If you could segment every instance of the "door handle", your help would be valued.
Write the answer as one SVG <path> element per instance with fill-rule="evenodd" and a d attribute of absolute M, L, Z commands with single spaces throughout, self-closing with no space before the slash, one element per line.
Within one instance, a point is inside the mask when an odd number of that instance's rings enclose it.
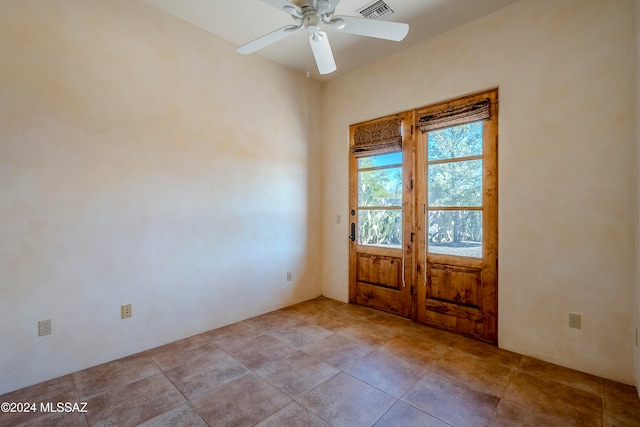
<path fill-rule="evenodd" d="M 351 223 L 350 231 L 350 235 L 349 237 L 351 241 L 355 241 L 356 238 L 355 223 Z"/>

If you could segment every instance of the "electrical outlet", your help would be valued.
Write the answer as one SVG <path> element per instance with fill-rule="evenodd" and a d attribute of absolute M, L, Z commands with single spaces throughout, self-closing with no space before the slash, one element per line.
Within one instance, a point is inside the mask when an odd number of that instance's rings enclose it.
<path fill-rule="evenodd" d="M 569 313 L 569 326 L 573 328 L 580 329 L 581 327 L 581 317 L 579 314 Z"/>
<path fill-rule="evenodd" d="M 43 320 L 38 322 L 38 332 L 39 336 L 41 336 L 48 335 L 52 333 L 52 326 L 51 319 L 46 319 L 48 320 Z"/>
<path fill-rule="evenodd" d="M 287 281 L 291 281 L 292 279 L 292 274 L 291 272 L 287 272 Z"/>
<path fill-rule="evenodd" d="M 340 214 L 339 214 L 337 215 L 336 216 L 336 223 L 339 224 L 342 222 L 342 219 Z"/>
<path fill-rule="evenodd" d="M 131 304 L 129 304 L 121 306 L 121 311 L 122 319 L 128 318 L 132 317 L 132 309 Z"/>

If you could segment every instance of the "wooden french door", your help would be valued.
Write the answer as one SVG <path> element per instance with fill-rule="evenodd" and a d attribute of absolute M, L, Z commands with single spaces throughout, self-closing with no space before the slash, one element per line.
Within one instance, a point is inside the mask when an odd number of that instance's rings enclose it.
<path fill-rule="evenodd" d="M 417 276 L 416 321 L 470 336 L 497 344 L 497 264 L 498 260 L 497 149 L 497 116 L 498 106 L 497 91 L 495 90 L 417 110 L 418 128 L 421 128 L 421 117 L 430 120 L 444 112 L 469 110 L 457 122 L 451 125 L 434 120 L 436 129 L 418 132 L 416 146 L 418 171 L 416 175 L 417 245 Z M 478 110 L 483 110 L 482 120 L 472 121 Z M 465 120 L 467 113 L 471 118 Z"/>
<path fill-rule="evenodd" d="M 351 126 L 350 193 L 350 268 L 349 297 L 351 302 L 411 318 L 415 321 L 467 335 L 497 344 L 497 120 L 498 104 L 497 89 Z"/>
<path fill-rule="evenodd" d="M 412 317 L 412 290 L 414 262 L 412 247 L 412 225 L 414 221 L 413 207 L 415 203 L 411 186 L 413 170 L 413 147 L 411 131 L 413 122 L 413 113 L 403 113 L 351 126 L 350 133 L 352 152 L 350 163 L 350 252 L 350 278 L 349 301 L 406 317 Z M 359 152 L 360 146 L 366 146 Z"/>

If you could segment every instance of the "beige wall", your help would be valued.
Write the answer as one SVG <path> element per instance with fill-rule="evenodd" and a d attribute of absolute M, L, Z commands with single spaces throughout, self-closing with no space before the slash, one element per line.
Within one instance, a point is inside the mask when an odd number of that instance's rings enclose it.
<path fill-rule="evenodd" d="M 626 383 L 634 383 L 633 329 L 634 321 L 635 206 L 634 105 L 634 0 L 526 0 L 324 85 L 323 182 L 323 295 L 344 301 L 348 299 L 347 223 L 335 224 L 336 214 L 348 215 L 348 125 L 489 88 L 499 87 L 499 345 L 504 348 Z M 567 327 L 569 311 L 582 314 L 582 330 Z"/>
<path fill-rule="evenodd" d="M 635 343 L 635 383 L 638 388 L 638 392 L 640 396 L 640 347 L 638 347 L 638 339 L 637 335 L 640 328 L 640 1 L 636 0 L 635 18 L 636 64 L 636 200 L 637 204 L 636 209 L 636 267 L 635 312 L 635 332 L 636 336 Z"/>
<path fill-rule="evenodd" d="M 347 226 L 334 223 L 337 213 L 347 218 L 348 125 L 499 85 L 500 91 L 500 347 L 628 383 L 633 383 L 634 270 L 640 238 L 634 237 L 639 206 L 634 196 L 640 140 L 637 99 L 634 106 L 633 0 L 526 0 L 328 84 L 324 87 L 255 56 L 238 56 L 231 45 L 140 2 L 87 0 L 49 1 L 25 0 L 4 3 L 0 24 L 0 393 L 93 365 L 319 295 L 347 301 Z M 37 338 L 37 320 L 53 318 L 53 335 Z M 566 326 L 568 311 L 582 313 L 583 329 L 574 331 Z M 120 320 L 120 304 L 133 303 L 133 318 Z M 640 307 L 640 277 L 636 276 L 636 306 Z M 636 356 L 636 383 L 640 383 L 640 354 Z M 286 271 L 293 271 L 293 282 L 286 282 Z M 323 106 L 323 127 L 316 121 Z"/>
<path fill-rule="evenodd" d="M 141 2 L 124 0 L 4 1 L 0 15 L 0 394 L 9 391 L 320 295 L 320 134 L 321 85 L 256 56 L 237 55 L 232 45 Z M 53 335 L 37 337 L 37 320 L 53 319 Z M 134 317 L 120 320 L 120 305 L 131 303 Z M 293 281 L 286 282 L 286 272 L 293 272 Z"/>

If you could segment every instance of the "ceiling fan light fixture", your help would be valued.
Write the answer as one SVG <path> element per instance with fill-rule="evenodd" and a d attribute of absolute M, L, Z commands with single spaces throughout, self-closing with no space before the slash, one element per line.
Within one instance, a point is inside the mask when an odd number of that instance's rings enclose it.
<path fill-rule="evenodd" d="M 307 12 L 304 16 L 304 27 L 309 34 L 313 34 L 317 33 L 320 29 L 321 24 L 322 20 L 320 16 L 316 14 Z"/>
<path fill-rule="evenodd" d="M 329 74 L 336 70 L 336 66 L 332 51 L 329 42 L 327 34 L 323 31 L 319 31 L 309 35 L 309 42 L 320 74 Z"/>

